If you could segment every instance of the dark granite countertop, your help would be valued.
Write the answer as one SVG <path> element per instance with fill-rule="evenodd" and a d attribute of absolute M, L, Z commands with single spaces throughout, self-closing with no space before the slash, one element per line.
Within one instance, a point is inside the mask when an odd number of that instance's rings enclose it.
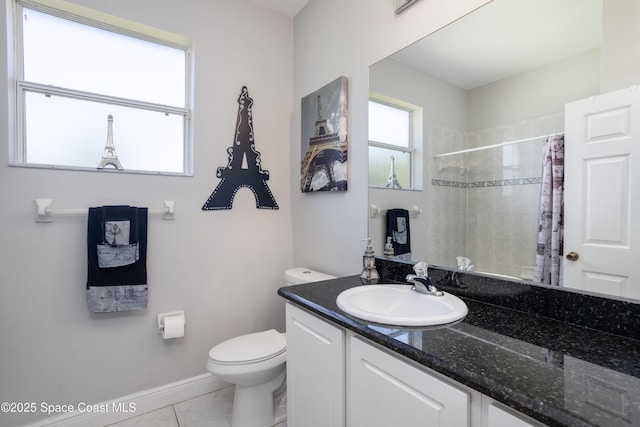
<path fill-rule="evenodd" d="M 348 315 L 336 306 L 336 297 L 344 290 L 362 284 L 358 276 L 280 288 L 279 295 L 337 325 L 352 331 L 386 348 L 482 393 L 545 424 L 552 426 L 640 426 L 640 341 L 634 338 L 557 319 L 472 298 L 454 289 L 446 290 L 461 297 L 469 307 L 469 313 L 462 321 L 441 327 L 421 328 L 408 328 L 372 324 Z M 392 282 L 384 279 L 379 282 Z"/>

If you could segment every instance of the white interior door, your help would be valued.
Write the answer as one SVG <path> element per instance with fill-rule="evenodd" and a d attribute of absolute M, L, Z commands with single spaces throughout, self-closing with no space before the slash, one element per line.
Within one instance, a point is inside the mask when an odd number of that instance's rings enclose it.
<path fill-rule="evenodd" d="M 640 150 L 640 89 L 632 88 L 601 95 L 567 104 L 565 108 L 565 230 L 564 253 L 564 286 L 613 295 L 640 298 L 640 222 L 640 186 L 638 173 Z"/>

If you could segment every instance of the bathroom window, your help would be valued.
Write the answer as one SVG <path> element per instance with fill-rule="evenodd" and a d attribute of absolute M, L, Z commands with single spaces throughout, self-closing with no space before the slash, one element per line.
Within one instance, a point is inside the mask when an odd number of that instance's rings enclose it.
<path fill-rule="evenodd" d="M 416 146 L 415 142 L 422 129 L 417 125 L 420 109 L 403 103 L 370 99 L 368 111 L 369 133 L 369 186 L 374 187 L 404 189 L 415 189 L 417 182 L 416 172 L 419 168 L 416 159 Z"/>
<path fill-rule="evenodd" d="M 15 35 L 16 39 L 16 120 L 15 145 L 10 155 L 12 165 L 73 169 L 120 169 L 127 172 L 191 175 L 191 86 L 190 71 L 191 51 L 189 41 L 182 37 L 65 3 L 66 10 L 55 9 L 36 1 L 20 0 L 16 5 Z"/>

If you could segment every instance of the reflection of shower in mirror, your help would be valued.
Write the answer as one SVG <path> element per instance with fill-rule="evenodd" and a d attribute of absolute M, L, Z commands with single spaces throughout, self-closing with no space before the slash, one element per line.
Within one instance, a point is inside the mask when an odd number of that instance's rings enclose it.
<path fill-rule="evenodd" d="M 412 258 L 448 268 L 456 268 L 456 257 L 462 255 L 472 260 L 476 271 L 530 279 L 536 251 L 536 225 L 542 165 L 542 136 L 564 131 L 564 107 L 565 103 L 599 94 L 606 70 L 602 25 L 613 22 L 604 18 L 607 12 L 601 0 L 570 1 L 548 0 L 517 2 L 510 0 L 493 0 L 475 11 L 369 67 L 369 100 L 381 99 L 411 105 L 419 120 L 413 123 L 423 145 L 416 148 L 415 161 L 424 161 L 417 168 L 421 173 L 412 187 L 396 191 L 376 187 L 370 180 L 369 199 L 382 212 L 398 206 L 422 206 L 424 214 L 411 219 L 412 241 Z M 377 251 L 382 252 L 385 243 L 382 221 L 370 218 L 369 234 Z M 382 171 L 374 170 L 384 180 L 388 163 Z M 529 138 L 537 140 L 513 144 L 504 144 Z M 396 172 L 402 183 L 398 159 L 396 155 Z M 503 34 L 510 34 L 506 44 Z M 572 29 L 568 38 L 567 25 Z"/>

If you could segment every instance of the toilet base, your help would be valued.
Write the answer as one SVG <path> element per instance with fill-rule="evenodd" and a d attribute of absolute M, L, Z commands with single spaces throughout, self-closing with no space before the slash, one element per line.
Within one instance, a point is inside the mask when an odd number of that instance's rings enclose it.
<path fill-rule="evenodd" d="M 272 426 L 276 423 L 274 403 L 279 403 L 273 398 L 276 391 L 282 393 L 283 386 L 286 378 L 286 370 L 283 365 L 282 371 L 272 380 L 264 384 L 251 386 L 236 385 L 235 389 L 231 421 L 231 427 L 268 427 Z"/>

